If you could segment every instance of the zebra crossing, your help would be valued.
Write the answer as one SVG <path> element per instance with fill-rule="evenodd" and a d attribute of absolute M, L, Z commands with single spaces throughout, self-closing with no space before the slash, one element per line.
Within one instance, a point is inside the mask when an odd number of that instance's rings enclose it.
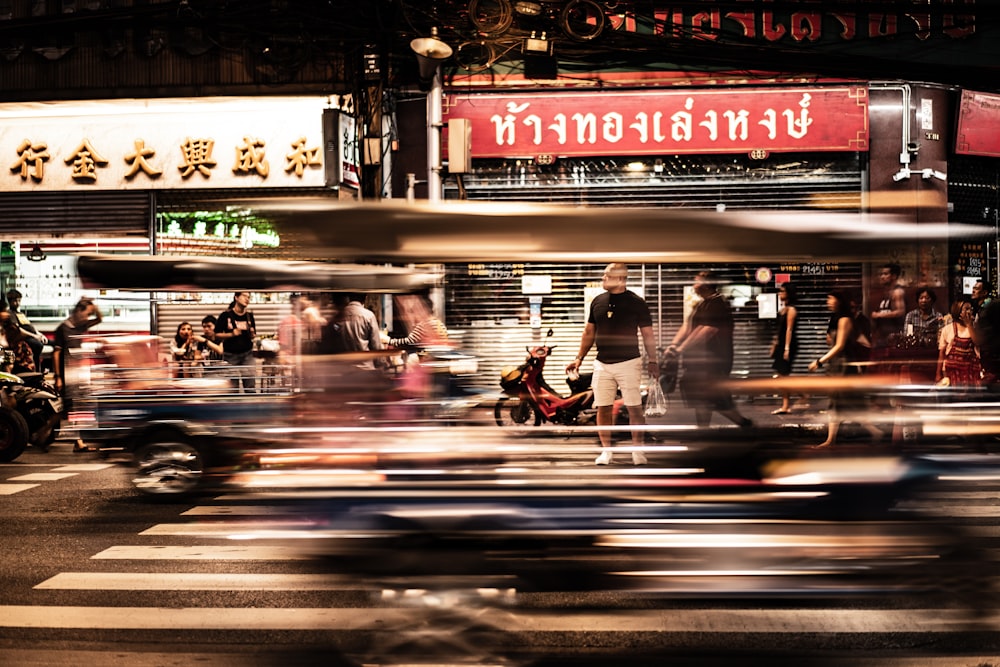
<path fill-rule="evenodd" d="M 312 632 L 380 630 L 419 622 L 422 610 L 404 602 L 408 591 L 372 595 L 371 605 L 342 607 L 267 605 L 267 595 L 361 590 L 354 576 L 309 570 L 311 558 L 300 546 L 314 531 L 309 517 L 299 506 L 271 503 L 265 498 L 240 501 L 228 495 L 177 512 L 177 520 L 148 526 L 124 544 L 113 545 L 90 555 L 88 567 L 60 572 L 33 585 L 36 592 L 72 592 L 75 605 L 0 605 L 0 628 L 148 630 L 301 631 Z M 518 607 L 516 592 L 501 588 L 476 591 L 480 596 L 502 601 L 487 612 L 494 627 L 506 633 L 607 633 L 626 632 L 743 634 L 764 633 L 785 636 L 797 633 L 901 633 L 936 634 L 965 631 L 966 611 L 948 608 L 905 609 L 803 608 L 797 605 L 735 608 L 708 604 L 679 613 L 671 609 L 625 608 L 612 613 L 545 608 L 537 604 Z M 914 502 L 967 523 L 971 533 L 993 538 L 1000 536 L 1000 485 L 965 487 L 930 494 Z M 87 594 L 118 592 L 206 592 L 212 595 L 207 606 L 164 607 L 153 604 L 106 605 L 95 597 L 93 605 L 85 604 Z M 2 484 L 40 484 L 96 468 L 103 464 L 75 464 L 5 479 Z M 985 632 L 1000 632 L 1000 608 L 976 620 Z M 255 606 L 246 609 L 226 597 L 255 592 Z"/>
<path fill-rule="evenodd" d="M 46 464 L 27 464 L 19 463 L 15 465 L 7 464 L 0 464 L 0 497 L 20 493 L 37 487 L 46 482 L 54 482 L 76 476 L 82 473 L 99 471 L 114 465 L 110 463 L 84 463 L 60 465 Z M 9 471 L 21 471 L 27 468 L 44 469 L 44 471 L 18 474 L 8 477 L 4 474 Z"/>

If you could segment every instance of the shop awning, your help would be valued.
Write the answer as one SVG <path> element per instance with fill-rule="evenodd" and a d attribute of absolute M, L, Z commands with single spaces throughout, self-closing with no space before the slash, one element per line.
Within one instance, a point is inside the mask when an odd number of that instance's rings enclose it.
<path fill-rule="evenodd" d="M 565 262 L 593 262 L 620 261 L 685 263 L 778 260 L 847 261 L 872 259 L 907 244 L 993 235 L 992 228 L 963 224 L 903 222 L 889 215 L 815 211 L 714 211 L 655 208 L 576 207 L 553 205 L 486 202 L 446 202 L 439 204 L 339 204 L 326 199 L 291 199 L 243 203 L 303 237 L 316 256 L 339 257 L 355 261 L 428 262 L 544 261 Z"/>
<path fill-rule="evenodd" d="M 218 257 L 89 255 L 81 255 L 77 262 L 77 270 L 85 288 L 148 291 L 291 291 L 374 292 L 390 293 L 411 292 L 436 284 L 441 279 L 437 274 L 399 267 L 352 264 L 329 264 L 303 261 L 259 260 Z"/>

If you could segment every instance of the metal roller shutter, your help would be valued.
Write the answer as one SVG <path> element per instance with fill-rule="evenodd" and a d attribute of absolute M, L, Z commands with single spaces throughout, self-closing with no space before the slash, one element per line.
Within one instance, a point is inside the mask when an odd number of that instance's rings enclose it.
<path fill-rule="evenodd" d="M 585 322 L 584 289 L 588 283 L 599 287 L 604 265 L 525 264 L 519 265 L 472 265 L 448 265 L 447 270 L 446 324 L 460 345 L 481 354 L 478 383 L 484 388 L 497 388 L 502 368 L 521 363 L 526 355 L 525 347 L 542 343 L 549 327 L 555 332 L 549 342 L 557 347 L 547 365 L 548 380 L 554 387 L 562 388 L 563 367 L 576 355 Z M 750 300 L 743 303 L 744 288 L 730 301 L 735 319 L 733 378 L 758 378 L 773 375 L 768 350 L 775 332 L 776 320 L 759 318 L 755 295 L 760 292 L 775 292 L 774 284 L 760 285 L 753 279 L 758 266 L 723 264 L 687 265 L 647 264 L 630 266 L 629 287 L 641 288 L 653 316 L 654 335 L 660 346 L 668 344 L 683 322 L 683 293 L 698 270 L 714 270 L 728 286 L 751 287 Z M 834 288 L 860 293 L 863 268 L 859 265 L 806 266 L 791 262 L 769 267 L 775 272 L 789 272 L 799 287 L 800 335 L 802 344 L 794 372 L 804 373 L 808 362 L 826 351 L 825 334 L 829 317 L 825 304 L 827 291 Z M 552 279 L 552 293 L 543 297 L 541 329 L 530 328 L 528 297 L 521 293 L 521 273 L 528 275 L 549 275 Z M 593 351 L 584 365 L 589 368 Z"/>
<path fill-rule="evenodd" d="M 739 210 L 829 208 L 860 211 L 865 153 L 835 153 L 831 154 L 776 154 L 759 161 L 746 156 L 667 156 L 660 159 L 599 158 L 559 160 L 547 166 L 524 160 L 476 160 L 474 173 L 464 175 L 462 183 L 467 199 L 537 201 L 593 206 L 652 206 Z M 480 381 L 484 388 L 497 388 L 501 368 L 522 362 L 526 345 L 539 344 L 548 328 L 554 329 L 555 354 L 548 365 L 549 382 L 562 389 L 563 367 L 575 356 L 584 324 L 583 289 L 588 282 L 599 286 L 603 265 L 559 265 L 526 263 L 522 265 L 449 265 L 445 322 L 467 348 L 481 352 Z M 804 373 L 808 362 L 826 351 L 825 333 L 829 317 L 825 305 L 827 291 L 836 288 L 860 295 L 863 277 L 861 264 L 804 264 L 795 258 L 776 265 L 712 264 L 708 255 L 704 265 L 631 265 L 629 285 L 642 287 L 653 314 L 655 335 L 660 345 L 667 345 L 683 321 L 683 291 L 698 270 L 713 270 L 730 286 L 749 286 L 751 292 L 776 292 L 774 282 L 760 286 L 755 277 L 757 268 L 769 268 L 774 273 L 787 273 L 800 286 L 801 350 L 793 372 Z M 759 318 L 755 299 L 743 304 L 732 300 L 735 321 L 733 378 L 758 378 L 773 375 L 768 351 L 777 321 Z M 552 294 L 544 296 L 541 329 L 530 329 L 528 298 L 521 293 L 520 273 L 552 275 Z M 445 196 L 458 197 L 458 186 L 448 183 Z"/>
<path fill-rule="evenodd" d="M 96 191 L 86 193 L 72 192 L 0 193 L 0 231 L 5 237 L 34 241 L 56 238 L 81 237 L 118 237 L 135 236 L 148 237 L 151 217 L 151 197 L 149 193 L 129 191 Z"/>

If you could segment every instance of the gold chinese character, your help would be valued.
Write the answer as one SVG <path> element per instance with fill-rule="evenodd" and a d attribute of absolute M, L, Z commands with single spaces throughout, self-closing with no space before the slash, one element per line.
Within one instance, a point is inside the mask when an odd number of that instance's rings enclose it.
<path fill-rule="evenodd" d="M 88 139 L 85 138 L 82 143 L 78 146 L 70 157 L 65 158 L 64 163 L 72 165 L 72 172 L 71 177 L 76 180 L 97 181 L 97 167 L 103 167 L 109 162 L 95 151 Z"/>
<path fill-rule="evenodd" d="M 20 178 L 24 181 L 30 177 L 37 182 L 42 182 L 44 175 L 44 164 L 50 157 L 47 151 L 47 144 L 43 143 L 33 144 L 29 139 L 25 139 L 17 148 L 18 160 L 9 168 L 13 172 L 20 172 Z"/>
<path fill-rule="evenodd" d="M 140 170 L 147 174 L 151 178 L 157 178 L 163 173 L 159 170 L 154 168 L 148 163 L 147 159 L 155 155 L 155 150 L 144 146 L 144 139 L 137 139 L 134 141 L 135 153 L 126 154 L 124 159 L 131 167 L 125 175 L 125 179 L 132 179 Z"/>
<path fill-rule="evenodd" d="M 288 161 L 285 167 L 285 171 L 289 172 L 293 170 L 296 176 L 302 178 L 305 167 L 315 167 L 322 166 L 322 162 L 319 158 L 319 147 L 310 148 L 306 148 L 306 138 L 302 137 L 292 144 L 293 151 L 285 156 Z"/>
<path fill-rule="evenodd" d="M 267 178 L 269 171 L 269 166 L 265 158 L 264 143 L 258 139 L 253 139 L 249 137 L 245 137 L 243 146 L 236 146 L 236 161 L 232 171 L 235 173 L 240 173 L 247 174 L 252 170 L 257 172 L 261 176 Z"/>
<path fill-rule="evenodd" d="M 181 176 L 186 179 L 196 170 L 206 177 L 211 177 L 211 167 L 216 166 L 216 161 L 211 157 L 214 146 L 214 140 L 208 139 L 196 139 L 186 138 L 181 147 L 184 163 L 177 168 L 181 171 Z"/>

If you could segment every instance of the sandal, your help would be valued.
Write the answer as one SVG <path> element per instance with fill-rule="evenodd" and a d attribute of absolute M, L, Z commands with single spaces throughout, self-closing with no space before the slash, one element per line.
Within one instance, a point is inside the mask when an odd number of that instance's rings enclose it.
<path fill-rule="evenodd" d="M 74 453 L 90 452 L 94 452 L 98 451 L 98 449 L 87 446 L 82 440 L 78 440 L 75 444 L 73 450 Z"/>
<path fill-rule="evenodd" d="M 779 415 L 790 414 L 790 410 L 781 408 L 774 410 L 770 413 L 773 415 Z"/>

